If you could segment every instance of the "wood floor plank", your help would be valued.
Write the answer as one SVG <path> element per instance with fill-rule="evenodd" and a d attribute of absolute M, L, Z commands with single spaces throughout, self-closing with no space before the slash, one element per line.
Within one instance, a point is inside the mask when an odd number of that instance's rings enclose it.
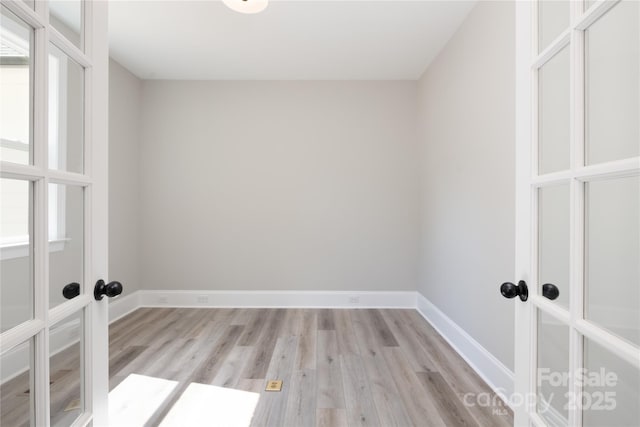
<path fill-rule="evenodd" d="M 285 413 L 284 426 L 314 427 L 316 423 L 316 402 L 317 398 L 316 393 L 317 384 L 316 371 L 312 369 L 302 369 L 294 372 L 291 377 L 290 382 L 289 396 Z"/>
<path fill-rule="evenodd" d="M 203 333 L 204 338 L 196 340 L 187 340 L 183 348 L 179 350 L 166 368 L 167 372 L 161 376 L 167 380 L 178 381 L 186 388 L 193 379 L 196 370 L 200 368 L 217 348 L 219 342 L 222 338 L 229 325 L 218 323 L 215 319 L 215 314 L 210 314 L 209 320 L 205 326 Z M 144 366 L 138 367 L 136 373 L 145 374 L 147 371 L 148 361 Z"/>
<path fill-rule="evenodd" d="M 173 339 L 166 342 L 162 350 L 156 353 L 156 357 L 147 364 L 144 369 L 145 374 L 149 376 L 168 379 L 171 373 L 170 364 L 180 356 L 187 345 L 188 345 L 187 340 L 181 339 Z"/>
<path fill-rule="evenodd" d="M 241 325 L 245 326 L 255 317 L 255 312 L 262 309 L 257 308 L 252 310 L 242 309 L 238 310 L 233 318 L 229 324 L 236 325 Z"/>
<path fill-rule="evenodd" d="M 251 346 L 255 345 L 266 322 L 268 318 L 266 309 L 257 309 L 253 310 L 243 334 L 238 342 L 238 345 L 243 346 Z"/>
<path fill-rule="evenodd" d="M 215 350 L 226 329 L 212 319 L 205 326 L 203 333 L 204 338 L 192 341 L 188 341 L 185 344 L 184 352 L 177 353 L 174 358 L 167 367 L 168 374 L 165 379 L 177 381 L 188 381 L 196 370 Z"/>
<path fill-rule="evenodd" d="M 245 347 L 239 346 L 235 346 L 224 361 L 217 373 L 212 382 L 213 385 L 230 388 L 234 388 L 240 379 L 241 374 L 245 365 L 249 359 L 250 353 Z"/>
<path fill-rule="evenodd" d="M 304 310 L 302 314 L 298 347 L 295 364 L 295 370 L 316 369 L 317 320 L 317 313 L 313 310 Z"/>
<path fill-rule="evenodd" d="M 158 336 L 163 336 L 165 339 L 176 335 L 174 331 L 170 326 L 180 318 L 178 309 L 166 309 L 162 308 L 157 312 L 150 312 L 150 318 L 138 325 L 134 325 L 123 333 L 120 337 L 115 338 L 110 344 L 110 348 L 113 347 L 117 349 L 121 344 L 134 340 L 137 345 L 144 345 L 151 346 L 151 343 L 155 343 Z"/>
<path fill-rule="evenodd" d="M 181 340 L 181 345 L 172 354 L 171 358 L 167 360 L 165 367 L 166 375 L 162 377 L 171 380 L 176 380 L 177 375 L 176 374 L 177 371 L 186 371 L 185 366 L 196 367 L 203 358 L 198 359 L 198 355 L 204 353 L 200 348 L 205 340 L 203 331 L 203 337 L 199 339 L 190 338 L 185 340 Z M 188 372 L 192 372 L 190 368 Z"/>
<path fill-rule="evenodd" d="M 411 423 L 401 396 L 392 378 L 391 372 L 381 352 L 379 343 L 371 330 L 363 311 L 358 310 L 350 312 L 363 363 L 368 376 L 372 394 L 380 421 L 383 426 L 409 426 Z"/>
<path fill-rule="evenodd" d="M 360 356 L 355 354 L 347 354 L 340 356 L 345 400 L 347 419 L 350 426 L 380 426 L 380 422 L 370 388 L 368 379 Z"/>
<path fill-rule="evenodd" d="M 265 379 L 240 379 L 235 387 L 239 390 L 261 394 L 259 393 L 263 392 L 266 384 Z"/>
<path fill-rule="evenodd" d="M 270 310 L 267 322 L 256 344 L 253 349 L 253 355 L 247 363 L 242 378 L 253 379 L 265 379 L 267 370 L 276 344 L 285 315 L 285 310 L 281 309 Z"/>
<path fill-rule="evenodd" d="M 384 310 L 382 314 L 385 319 L 387 324 L 398 342 L 414 371 L 419 372 L 428 372 L 437 370 L 435 365 L 428 353 L 418 341 L 415 336 L 407 331 L 406 324 L 399 314 L 404 310 Z"/>
<path fill-rule="evenodd" d="M 215 321 L 221 324 L 230 325 L 240 309 L 236 308 L 217 308 L 215 309 L 205 309 L 212 311 L 215 316 Z"/>
<path fill-rule="evenodd" d="M 303 309 L 285 309 L 285 318 L 281 330 L 281 337 L 294 336 L 299 336 L 301 332 Z"/>
<path fill-rule="evenodd" d="M 363 313 L 368 319 L 372 326 L 372 329 L 380 343 L 381 346 L 390 346 L 397 347 L 398 344 L 393 334 L 386 323 L 383 317 L 378 309 L 366 309 Z"/>
<path fill-rule="evenodd" d="M 335 330 L 318 330 L 317 335 L 317 408 L 345 408 L 343 382 L 339 356 L 337 350 L 337 340 Z"/>
<path fill-rule="evenodd" d="M 255 427 L 260 426 L 282 426 L 284 420 L 289 391 L 291 386 L 290 381 L 294 363 L 298 337 L 294 336 L 278 338 L 267 373 L 267 380 L 282 380 L 283 383 L 281 392 L 273 392 L 263 391 L 257 405 L 251 425 Z"/>
<path fill-rule="evenodd" d="M 211 310 L 198 310 L 198 315 L 194 316 L 183 332 L 181 332 L 180 336 L 185 339 L 197 339 L 203 337 L 206 332 L 206 326 L 212 316 Z"/>
<path fill-rule="evenodd" d="M 440 373 L 436 372 L 418 372 L 416 375 L 427 391 L 427 395 L 434 403 L 441 416 L 448 426 L 453 425 L 463 427 L 471 426 L 476 427 L 480 427 L 463 403 L 457 397 Z"/>
<path fill-rule="evenodd" d="M 316 427 L 348 427 L 348 423 L 345 409 L 327 408 L 317 408 L 316 413 Z"/>
<path fill-rule="evenodd" d="M 109 326 L 110 338 L 119 337 L 122 333 L 133 325 L 142 323 L 146 317 L 150 315 L 151 308 L 140 308 L 112 322 Z"/>
<path fill-rule="evenodd" d="M 335 330 L 334 310 L 328 309 L 320 309 L 318 312 L 318 330 Z"/>
<path fill-rule="evenodd" d="M 147 332 L 149 328 L 148 322 L 140 322 L 140 323 L 132 325 L 115 336 L 115 333 L 109 341 L 109 345 L 110 351 L 117 351 L 128 345 L 131 340 L 139 334 L 143 334 Z M 136 341 L 136 345 L 142 345 L 147 344 L 146 342 Z"/>
<path fill-rule="evenodd" d="M 236 344 L 245 326 L 237 325 L 229 325 L 226 330 L 226 331 L 218 341 L 214 350 L 206 360 L 194 372 L 190 378 L 191 382 L 201 383 L 202 384 L 211 384 L 220 367 L 222 366 L 227 356 Z"/>
<path fill-rule="evenodd" d="M 168 327 L 168 324 L 159 321 L 156 323 L 146 325 L 152 333 L 143 333 L 143 338 L 139 341 L 137 336 L 129 337 L 128 342 L 148 347 L 127 365 L 119 371 L 113 373 L 121 376 L 125 376 L 135 372 L 144 375 L 149 375 L 148 369 L 153 363 L 166 349 L 170 349 L 175 340 L 179 338 L 181 332 L 173 327 Z M 169 316 L 169 323 L 176 322 L 180 315 L 178 310 L 168 311 L 165 309 L 158 309 Z M 207 331 L 205 339 L 200 341 L 207 342 L 211 342 L 212 338 L 216 338 L 218 336 L 211 336 L 211 331 Z"/>
<path fill-rule="evenodd" d="M 466 393 L 490 393 L 493 399 L 495 395 L 475 372 L 444 340 L 417 312 L 410 311 L 399 313 L 405 318 L 407 329 L 416 336 L 418 340 L 429 353 L 438 371 L 443 377 L 461 400 Z M 476 405 L 469 408 L 470 413 L 481 426 L 489 425 L 506 427 L 513 425 L 513 413 L 508 409 L 506 415 L 496 416 L 493 409 L 504 409 L 508 406 L 497 408 Z"/>
<path fill-rule="evenodd" d="M 421 384 L 415 373 L 412 370 L 400 348 L 396 347 L 386 347 L 381 350 L 389 367 L 391 374 L 389 381 L 394 381 L 413 425 L 436 426 L 442 427 L 447 426 L 445 422 L 440 416 L 433 402 L 426 398 Z"/>
<path fill-rule="evenodd" d="M 138 346 L 134 345 L 134 346 L 127 347 L 120 352 L 114 357 L 110 358 L 109 365 L 109 371 L 110 375 L 115 376 L 119 373 L 121 369 L 130 364 L 134 360 L 143 352 L 149 347 L 145 346 Z"/>
<path fill-rule="evenodd" d="M 160 343 L 150 343 L 153 345 L 140 347 L 145 347 L 136 358 L 135 358 L 129 363 L 124 366 L 117 372 L 115 374 L 125 377 L 133 373 L 137 373 L 143 375 L 147 375 L 147 367 L 155 360 L 157 356 L 162 350 L 170 345 L 170 341 L 163 341 Z"/>
<path fill-rule="evenodd" d="M 338 348 L 338 355 L 359 355 L 360 352 L 352 322 L 352 320 L 349 314 L 350 310 L 335 310 L 334 315 Z"/>

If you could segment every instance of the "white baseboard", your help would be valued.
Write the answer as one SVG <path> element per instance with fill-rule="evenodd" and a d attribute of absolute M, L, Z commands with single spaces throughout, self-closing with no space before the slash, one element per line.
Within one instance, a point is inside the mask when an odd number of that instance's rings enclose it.
<path fill-rule="evenodd" d="M 460 355 L 498 395 L 502 396 L 507 405 L 511 399 L 504 399 L 504 396 L 511 396 L 514 391 L 514 373 L 509 369 L 465 331 L 422 295 L 417 292 L 417 310 Z"/>
<path fill-rule="evenodd" d="M 139 290 L 140 305 L 144 307 L 231 307 L 300 308 L 416 308 L 416 293 L 411 291 L 401 292 L 323 291 L 198 291 L 194 290 L 182 291 Z"/>
<path fill-rule="evenodd" d="M 131 293 L 124 296 L 120 296 L 113 299 L 109 299 L 109 306 L 108 310 L 109 314 L 109 324 L 121 318 L 135 310 L 141 306 L 140 301 L 140 291 L 136 291 Z"/>

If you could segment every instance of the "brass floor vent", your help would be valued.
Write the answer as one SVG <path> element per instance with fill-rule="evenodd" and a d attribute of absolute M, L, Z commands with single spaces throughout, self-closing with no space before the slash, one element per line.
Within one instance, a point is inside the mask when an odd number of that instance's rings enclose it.
<path fill-rule="evenodd" d="M 269 380 L 266 386 L 265 391 L 275 391 L 279 392 L 282 390 L 282 386 L 283 382 L 282 380 Z"/>

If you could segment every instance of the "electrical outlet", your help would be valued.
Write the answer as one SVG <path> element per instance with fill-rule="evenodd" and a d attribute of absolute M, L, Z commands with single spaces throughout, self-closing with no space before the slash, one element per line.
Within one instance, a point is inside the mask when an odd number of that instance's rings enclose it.
<path fill-rule="evenodd" d="M 360 303 L 360 299 L 359 296 L 352 296 L 348 298 L 348 303 L 351 304 L 358 304 Z"/>
<path fill-rule="evenodd" d="M 200 295 L 196 297 L 196 302 L 199 304 L 207 304 L 209 301 L 209 297 L 206 295 Z"/>
<path fill-rule="evenodd" d="M 165 296 L 162 296 L 158 297 L 158 303 L 161 304 L 167 304 L 168 302 L 168 298 Z"/>

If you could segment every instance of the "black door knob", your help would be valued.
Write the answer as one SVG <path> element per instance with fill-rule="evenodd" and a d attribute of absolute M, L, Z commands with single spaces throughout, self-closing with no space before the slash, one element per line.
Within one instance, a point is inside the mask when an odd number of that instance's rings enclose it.
<path fill-rule="evenodd" d="M 542 295 L 547 298 L 551 300 L 555 300 L 559 295 L 559 291 L 557 287 L 553 284 L 547 283 L 542 286 Z"/>
<path fill-rule="evenodd" d="M 506 298 L 513 298 L 519 296 L 522 301 L 527 301 L 528 297 L 528 289 L 525 281 L 522 280 L 518 282 L 518 286 L 510 282 L 506 282 L 501 285 L 500 290 L 502 295 Z"/>
<path fill-rule="evenodd" d="M 108 284 L 105 284 L 104 280 L 100 279 L 96 284 L 94 290 L 94 298 L 97 300 L 101 300 L 105 294 L 108 297 L 114 297 L 121 294 L 123 290 L 123 287 L 121 283 L 116 281 L 109 282 Z"/>
<path fill-rule="evenodd" d="M 62 292 L 63 296 L 67 299 L 71 299 L 77 297 L 80 293 L 80 287 L 79 283 L 77 283 L 73 282 L 73 283 L 68 284 L 63 288 Z"/>

